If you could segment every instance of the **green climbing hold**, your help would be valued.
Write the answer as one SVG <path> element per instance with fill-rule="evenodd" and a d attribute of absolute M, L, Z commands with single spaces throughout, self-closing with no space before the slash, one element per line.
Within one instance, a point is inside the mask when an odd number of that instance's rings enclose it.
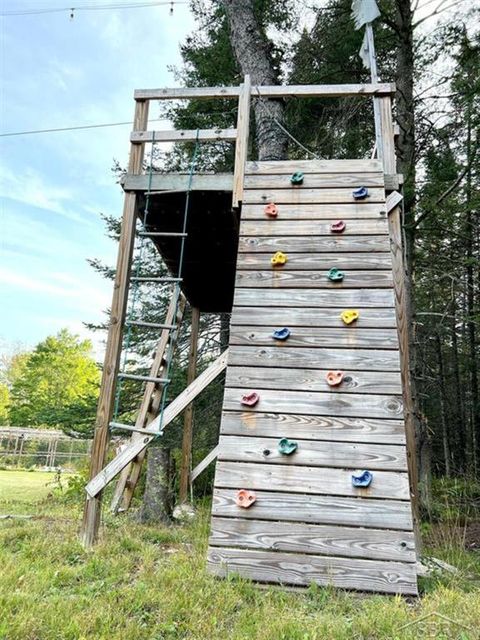
<path fill-rule="evenodd" d="M 297 171 L 291 176 L 290 181 L 292 185 L 299 185 L 303 184 L 304 176 L 303 172 Z"/>
<path fill-rule="evenodd" d="M 296 451 L 298 447 L 298 443 L 290 440 L 286 438 L 282 438 L 278 444 L 278 451 L 282 454 L 286 455 L 290 455 Z"/>
<path fill-rule="evenodd" d="M 333 282 L 339 282 L 343 281 L 344 277 L 344 273 L 338 269 L 337 268 L 334 268 L 330 269 L 327 275 L 328 279 L 332 281 Z"/>

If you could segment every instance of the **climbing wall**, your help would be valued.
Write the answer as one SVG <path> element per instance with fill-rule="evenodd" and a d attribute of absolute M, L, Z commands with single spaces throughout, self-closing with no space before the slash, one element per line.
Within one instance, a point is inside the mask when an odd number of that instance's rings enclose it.
<path fill-rule="evenodd" d="M 415 553 L 408 480 L 399 356 L 383 171 L 379 161 L 368 160 L 247 163 L 241 223 L 230 346 L 215 485 L 208 567 L 218 577 L 233 573 L 261 582 L 303 586 L 312 583 L 365 591 L 417 594 Z"/>

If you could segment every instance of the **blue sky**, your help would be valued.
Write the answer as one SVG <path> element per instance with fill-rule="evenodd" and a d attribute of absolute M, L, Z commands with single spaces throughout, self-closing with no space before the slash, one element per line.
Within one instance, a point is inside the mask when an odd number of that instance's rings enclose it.
<path fill-rule="evenodd" d="M 130 125 L 108 128 L 0 138 L 0 355 L 22 346 L 28 348 L 63 327 L 93 339 L 97 356 L 101 356 L 100 336 L 90 335 L 82 325 L 83 321 L 99 321 L 111 298 L 111 286 L 92 270 L 85 259 L 95 256 L 110 264 L 115 262 L 116 247 L 105 235 L 100 213 L 121 214 L 123 198 L 111 171 L 114 157 L 125 167 L 128 155 Z M 167 67 L 180 63 L 179 44 L 195 25 L 186 5 L 175 5 L 173 17 L 166 6 L 130 10 L 78 11 L 72 21 L 68 12 L 0 17 L 2 46 L 0 132 L 10 132 L 114 122 L 131 121 L 134 107 L 133 89 L 176 85 Z M 3 0 L 0 4 L 2 11 L 66 7 L 65 0 Z M 152 104 L 151 117 L 158 118 L 158 109 Z"/>

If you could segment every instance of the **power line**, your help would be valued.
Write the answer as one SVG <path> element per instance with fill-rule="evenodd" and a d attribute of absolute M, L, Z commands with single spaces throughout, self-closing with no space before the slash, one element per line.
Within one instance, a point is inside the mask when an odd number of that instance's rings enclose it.
<path fill-rule="evenodd" d="M 56 128 L 43 129 L 31 130 L 12 132 L 0 133 L 0 137 L 11 137 L 25 135 L 29 135 L 46 133 L 70 131 L 110 127 L 126 125 L 132 125 L 131 119 L 130 121 L 111 123 L 84 125 Z M 158 118 L 154 119 L 150 119 L 149 122 L 162 121 L 167 121 L 163 118 Z"/>
<path fill-rule="evenodd" d="M 174 5 L 188 4 L 186 0 L 170 0 L 168 1 L 155 1 L 135 3 L 130 2 L 120 3 L 118 2 L 101 5 L 97 3 L 93 4 L 77 4 L 76 6 L 62 7 L 48 7 L 33 9 L 28 9 L 8 11 L 1 11 L 0 16 L 14 16 L 35 15 L 53 13 L 69 12 L 72 17 L 75 11 L 93 11 L 104 10 L 131 9 L 146 8 L 158 6 L 170 6 L 172 12 Z"/>

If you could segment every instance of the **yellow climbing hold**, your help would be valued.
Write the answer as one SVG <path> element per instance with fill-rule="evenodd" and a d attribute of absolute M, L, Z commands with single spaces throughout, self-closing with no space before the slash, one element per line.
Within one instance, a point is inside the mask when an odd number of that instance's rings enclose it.
<path fill-rule="evenodd" d="M 272 266 L 276 266 L 283 265 L 287 262 L 288 258 L 287 255 L 280 251 L 278 251 L 272 256 L 271 261 Z"/>
<path fill-rule="evenodd" d="M 358 319 L 360 314 L 358 310 L 352 309 L 347 309 L 342 312 L 340 316 L 343 322 L 348 325 L 352 323 Z"/>

